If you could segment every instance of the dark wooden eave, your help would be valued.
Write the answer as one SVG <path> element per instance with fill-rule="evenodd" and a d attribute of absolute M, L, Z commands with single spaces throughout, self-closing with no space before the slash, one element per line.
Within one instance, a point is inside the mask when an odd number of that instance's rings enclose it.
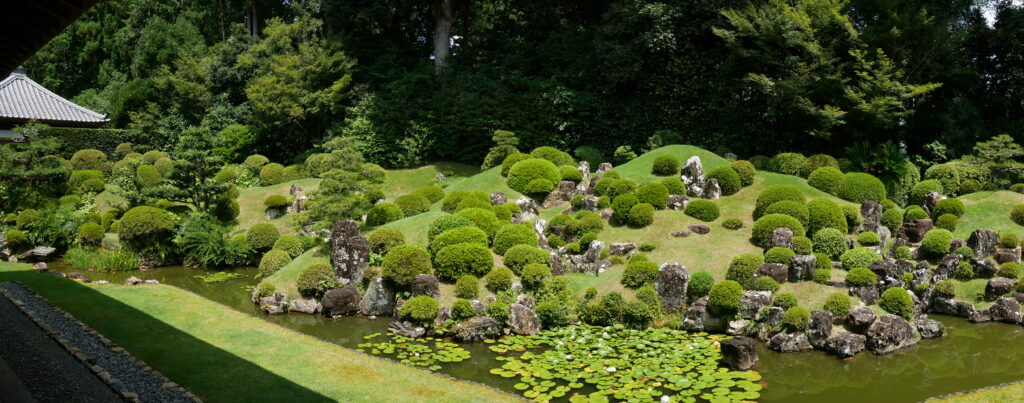
<path fill-rule="evenodd" d="M 5 77 L 13 71 L 90 8 L 99 0 L 16 0 L 4 2 L 0 16 L 0 77 Z"/>

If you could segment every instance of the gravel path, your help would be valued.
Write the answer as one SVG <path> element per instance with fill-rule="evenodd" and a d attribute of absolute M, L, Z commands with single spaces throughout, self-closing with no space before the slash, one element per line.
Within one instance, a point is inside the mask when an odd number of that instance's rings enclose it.
<path fill-rule="evenodd" d="M 0 356 L 10 370 L 6 375 L 13 375 L 19 380 L 24 391 L 31 395 L 34 400 L 46 402 L 103 402 L 120 401 L 120 397 L 92 372 L 76 359 L 5 298 L 0 297 L 0 338 Z M 0 398 L 1 402 L 7 398 Z"/>
<path fill-rule="evenodd" d="M 112 351 L 110 347 L 104 344 L 97 335 L 90 334 L 79 322 L 71 320 L 54 310 L 48 302 L 16 283 L 0 283 L 0 288 L 6 291 L 14 298 L 23 302 L 25 307 L 34 312 L 35 316 L 58 333 L 73 346 L 79 349 L 87 357 L 93 360 L 113 377 L 119 381 L 112 386 L 119 392 L 135 393 L 142 402 L 194 402 L 180 391 L 162 386 L 168 381 L 144 369 L 144 364 L 124 354 Z M 44 401 L 79 401 L 76 399 L 38 399 Z M 9 305 L 5 298 L 0 297 Z"/>

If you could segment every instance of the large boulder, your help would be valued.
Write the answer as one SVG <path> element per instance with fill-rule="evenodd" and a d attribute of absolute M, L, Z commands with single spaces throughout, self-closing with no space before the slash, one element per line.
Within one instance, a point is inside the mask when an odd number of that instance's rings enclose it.
<path fill-rule="evenodd" d="M 381 276 L 377 276 L 370 280 L 367 286 L 360 305 L 360 312 L 366 316 L 381 316 L 392 315 L 396 310 L 395 295 L 394 291 L 389 288 Z"/>
<path fill-rule="evenodd" d="M 686 267 L 678 263 L 666 263 L 661 266 L 658 273 L 658 277 L 654 286 L 660 297 L 662 308 L 667 312 L 676 312 L 683 306 L 686 301 L 689 275 Z"/>
<path fill-rule="evenodd" d="M 610 255 L 625 255 L 637 248 L 636 244 L 631 242 L 618 242 L 614 243 L 609 243 L 609 249 Z"/>
<path fill-rule="evenodd" d="M 781 227 L 774 230 L 769 237 L 765 246 L 766 249 L 770 249 L 774 247 L 780 247 L 788 249 L 793 249 L 793 242 L 794 232 L 790 229 L 785 227 Z"/>
<path fill-rule="evenodd" d="M 788 272 L 788 268 L 786 265 L 777 263 L 763 263 L 758 269 L 756 273 L 756 277 L 766 276 L 771 278 L 780 284 L 786 282 L 789 276 Z"/>
<path fill-rule="evenodd" d="M 519 303 L 510 305 L 509 326 L 512 332 L 519 335 L 533 335 L 539 332 L 541 326 L 539 318 L 533 310 Z"/>
<path fill-rule="evenodd" d="M 927 339 L 945 336 L 944 324 L 936 320 L 928 318 L 926 315 L 921 315 L 916 318 L 915 323 L 918 332 L 923 339 Z"/>
<path fill-rule="evenodd" d="M 683 182 L 687 190 L 689 196 L 698 197 L 703 197 L 705 190 L 705 178 L 702 164 L 699 156 L 691 156 L 685 163 L 682 169 L 680 178 Z"/>
<path fill-rule="evenodd" d="M 554 251 L 549 251 L 551 261 L 550 265 L 553 276 L 565 275 L 567 271 L 565 264 L 559 254 Z"/>
<path fill-rule="evenodd" d="M 593 241 L 585 252 L 579 255 L 574 255 L 569 257 L 569 267 L 570 271 L 595 275 L 601 274 L 611 264 L 605 264 L 600 258 L 601 252 L 606 245 L 601 241 Z"/>
<path fill-rule="evenodd" d="M 840 358 L 848 358 L 854 356 L 865 348 L 867 338 L 863 335 L 840 330 L 836 335 L 828 339 L 824 344 L 824 350 L 829 353 L 837 356 Z"/>
<path fill-rule="evenodd" d="M 990 320 L 995 321 L 1009 323 L 1020 323 L 1022 317 L 1020 304 L 1016 299 L 1007 297 L 1002 297 L 991 306 L 985 309 L 990 317 Z"/>
<path fill-rule="evenodd" d="M 289 311 L 293 312 L 311 314 L 319 313 L 322 309 L 322 305 L 315 299 L 303 299 L 292 299 L 289 303 Z"/>
<path fill-rule="evenodd" d="M 756 350 L 756 345 L 755 340 L 749 337 L 739 336 L 720 342 L 720 351 L 722 355 L 722 363 L 735 370 L 744 371 L 748 370 L 755 366 L 760 362 Z"/>
<path fill-rule="evenodd" d="M 744 292 L 744 294 L 740 301 L 740 305 L 736 317 L 744 319 L 756 319 L 761 309 L 770 305 L 771 303 L 772 293 L 768 291 L 751 291 L 749 290 Z"/>
<path fill-rule="evenodd" d="M 702 198 L 712 200 L 717 200 L 721 198 L 722 192 L 721 187 L 719 183 L 717 178 L 712 178 L 706 181 L 704 192 Z"/>
<path fill-rule="evenodd" d="M 999 248 L 995 254 L 994 257 L 997 263 L 1001 264 L 1009 262 L 1021 263 L 1021 254 L 1022 248 L 1018 246 L 1014 248 Z"/>
<path fill-rule="evenodd" d="M 946 198 L 937 192 L 930 192 L 925 195 L 922 203 L 922 207 L 927 213 L 931 214 L 938 202 Z"/>
<path fill-rule="evenodd" d="M 668 203 L 667 208 L 671 210 L 676 210 L 680 211 L 684 210 L 689 202 L 689 198 L 685 195 L 670 195 Z"/>
<path fill-rule="evenodd" d="M 879 289 L 875 286 L 863 286 L 859 287 L 853 287 L 849 289 L 849 294 L 858 297 L 863 303 L 868 304 L 873 304 L 877 301 L 880 296 Z"/>
<path fill-rule="evenodd" d="M 993 260 L 985 258 L 975 258 L 970 260 L 976 277 L 983 278 L 991 278 L 997 274 L 999 268 Z"/>
<path fill-rule="evenodd" d="M 705 324 L 709 319 L 709 315 L 707 309 L 707 297 L 703 297 L 693 303 L 686 311 L 683 318 L 681 326 L 686 330 L 696 332 L 700 332 L 705 330 Z"/>
<path fill-rule="evenodd" d="M 929 306 L 931 312 L 953 316 L 968 318 L 974 314 L 975 310 L 974 306 L 970 302 L 956 300 L 948 298 L 937 298 L 933 297 L 931 304 Z"/>
<path fill-rule="evenodd" d="M 764 309 L 761 314 L 758 315 L 758 339 L 768 343 L 771 337 L 779 331 L 781 321 L 785 311 L 780 307 L 772 306 Z"/>
<path fill-rule="evenodd" d="M 285 314 L 288 310 L 288 299 L 283 293 L 276 293 L 273 295 L 260 298 L 260 307 L 265 313 L 272 314 Z"/>
<path fill-rule="evenodd" d="M 937 282 L 948 279 L 953 278 L 958 267 L 962 260 L 960 255 L 957 253 L 951 253 L 944 256 L 934 271 L 933 281 Z"/>
<path fill-rule="evenodd" d="M 791 333 L 783 332 L 775 335 L 769 340 L 769 348 L 775 351 L 785 353 L 791 352 L 808 351 L 813 349 L 813 347 L 809 342 L 806 334 L 802 333 Z"/>
<path fill-rule="evenodd" d="M 414 279 L 411 285 L 411 295 L 414 296 L 426 295 L 437 299 L 441 298 L 439 283 L 438 279 L 434 275 L 426 274 L 419 274 Z"/>
<path fill-rule="evenodd" d="M 977 258 L 984 258 L 992 255 L 995 251 L 999 241 L 998 235 L 996 231 L 989 229 L 979 229 L 972 232 L 967 241 L 967 246 L 971 248 Z"/>
<path fill-rule="evenodd" d="M 748 319 L 736 319 L 727 322 L 725 332 L 727 335 L 738 336 L 745 336 L 750 335 L 756 331 L 756 322 Z"/>
<path fill-rule="evenodd" d="M 824 344 L 831 334 L 833 325 L 833 318 L 831 313 L 823 311 L 812 311 L 810 317 L 806 333 L 810 344 L 816 348 L 823 348 Z"/>
<path fill-rule="evenodd" d="M 904 222 L 897 232 L 897 237 L 906 239 L 909 243 L 919 243 L 923 238 L 925 233 L 931 230 L 934 226 L 932 220 L 928 219 L 915 219 Z"/>
<path fill-rule="evenodd" d="M 321 303 L 322 307 L 322 311 L 325 316 L 333 318 L 344 316 L 353 315 L 359 312 L 361 299 L 359 291 L 354 284 L 350 284 L 343 287 L 331 289 L 325 293 Z"/>
<path fill-rule="evenodd" d="M 481 341 L 498 337 L 502 328 L 495 319 L 487 316 L 477 316 L 456 324 L 452 329 L 455 339 L 468 342 Z"/>
<path fill-rule="evenodd" d="M 1015 288 L 1017 284 L 1017 280 L 1003 277 L 996 277 L 990 279 L 987 284 L 984 293 L 984 298 L 988 301 L 993 301 L 1007 294 Z"/>
<path fill-rule="evenodd" d="M 867 333 L 867 348 L 876 354 L 882 355 L 892 353 L 915 345 L 919 340 L 919 335 L 917 334 L 915 326 L 899 316 L 888 314 L 882 316 L 872 324 Z"/>
<path fill-rule="evenodd" d="M 506 204 L 508 201 L 506 195 L 502 192 L 492 192 L 490 195 L 490 201 L 492 205 L 499 205 Z"/>
<path fill-rule="evenodd" d="M 335 272 L 342 284 L 357 284 L 361 282 L 364 270 L 369 265 L 370 251 L 368 240 L 360 234 L 360 223 L 353 220 L 336 221 L 331 232 L 331 262 Z"/>
<path fill-rule="evenodd" d="M 862 203 L 860 209 L 860 214 L 863 220 L 860 228 L 860 232 L 870 231 L 877 233 L 881 218 L 883 207 L 877 202 L 869 200 Z"/>
<path fill-rule="evenodd" d="M 523 196 L 516 200 L 516 204 L 520 207 L 521 211 L 520 216 L 523 222 L 532 221 L 539 213 L 539 207 L 537 203 L 531 198 Z"/>
<path fill-rule="evenodd" d="M 869 330 L 871 326 L 876 320 L 877 316 L 873 310 L 866 306 L 856 306 L 850 310 L 846 318 L 846 325 L 849 330 L 855 333 L 862 334 L 866 334 Z"/>
<path fill-rule="evenodd" d="M 426 329 L 423 327 L 417 326 L 408 321 L 403 321 L 395 320 L 390 323 L 388 327 L 388 331 L 394 334 L 400 335 L 405 337 L 414 338 L 423 337 L 426 333 Z"/>
<path fill-rule="evenodd" d="M 788 278 L 789 282 L 798 282 L 808 280 L 812 280 L 816 269 L 817 259 L 814 255 L 795 255 L 792 260 L 789 267 Z"/>

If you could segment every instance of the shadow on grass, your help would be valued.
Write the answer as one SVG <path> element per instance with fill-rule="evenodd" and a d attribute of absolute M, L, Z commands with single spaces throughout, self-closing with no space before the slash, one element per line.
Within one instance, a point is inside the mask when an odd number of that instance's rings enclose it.
<path fill-rule="evenodd" d="M 137 357 L 206 401 L 291 401 L 316 402 L 332 400 L 237 356 L 207 343 L 152 317 L 146 313 L 107 296 L 77 282 L 37 273 L 31 269 L 22 271 L 0 271 L 0 282 L 17 281 L 49 300 L 130 352 Z"/>

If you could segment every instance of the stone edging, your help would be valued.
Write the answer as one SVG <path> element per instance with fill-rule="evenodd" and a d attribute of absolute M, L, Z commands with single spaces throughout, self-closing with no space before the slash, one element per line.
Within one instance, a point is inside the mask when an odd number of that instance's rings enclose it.
<path fill-rule="evenodd" d="M 125 401 L 130 402 L 140 402 L 138 395 L 133 392 L 120 392 L 114 385 L 121 382 L 114 377 L 101 366 L 95 363 L 95 360 L 88 357 L 78 348 L 74 346 L 57 331 L 41 319 L 21 301 L 4 289 L 0 287 L 0 294 L 6 298 L 72 356 L 90 370 Z M 51 308 L 58 314 L 81 327 L 88 333 L 94 336 L 113 353 L 124 355 L 131 361 L 136 363 L 155 377 L 164 381 L 163 388 L 179 391 L 187 399 L 199 403 L 203 403 L 200 399 L 183 387 L 177 384 L 141 360 L 135 357 L 125 349 L 117 345 L 102 335 L 33 290 L 18 281 L 12 281 L 11 284 L 16 284 Z"/>
<path fill-rule="evenodd" d="M 1018 380 L 985 387 L 956 392 L 938 396 L 931 397 L 922 401 L 925 402 L 935 401 L 939 399 L 945 399 L 962 396 L 973 393 L 1003 388 L 1020 384 L 1024 384 L 1024 380 Z"/>

